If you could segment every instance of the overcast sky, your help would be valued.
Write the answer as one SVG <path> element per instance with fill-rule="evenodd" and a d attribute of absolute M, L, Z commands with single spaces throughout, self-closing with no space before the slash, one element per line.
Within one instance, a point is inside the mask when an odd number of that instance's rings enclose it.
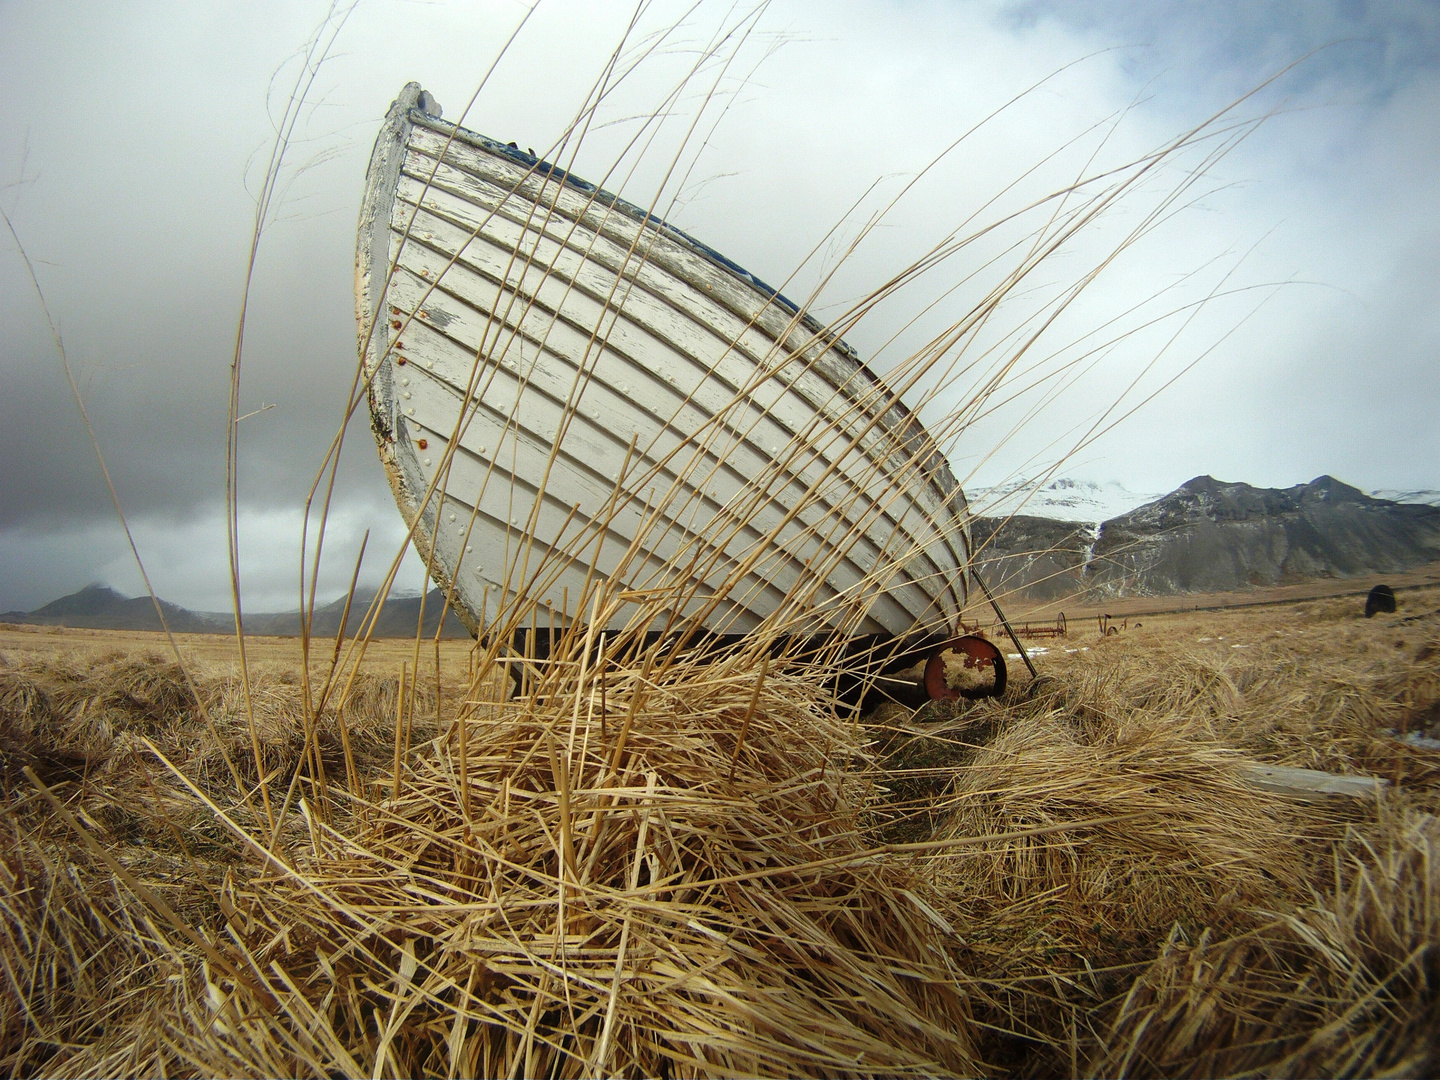
<path fill-rule="evenodd" d="M 1163 492 L 1200 473 L 1267 486 L 1292 486 L 1327 472 L 1361 488 L 1440 488 L 1440 303 L 1440 6 L 1433 3 L 774 2 L 755 19 L 691 143 L 683 187 L 662 192 L 664 215 L 794 297 L 805 297 L 856 230 L 856 217 L 821 244 L 858 198 L 862 217 L 887 202 L 959 136 L 1031 85 L 1049 80 L 978 130 L 917 183 L 816 297 L 817 312 L 831 318 L 978 212 L 982 221 L 1092 169 L 1133 159 L 1202 122 L 1298 60 L 1302 61 L 1231 114 L 1260 125 L 1197 178 L 1209 142 L 1178 156 L 1028 283 L 990 333 L 997 340 L 1111 252 L 1122 235 L 1189 180 L 1180 209 L 1111 265 L 1050 333 L 1054 364 L 1126 310 L 1130 335 L 1036 413 L 1034 395 L 963 433 L 951 450 L 956 472 L 978 485 L 1043 473 L 1067 453 L 1056 474 Z M 228 607 L 223 508 L 226 384 L 258 186 L 272 133 L 305 42 L 330 9 L 308 3 L 0 3 L 0 201 L 33 259 L 157 591 L 193 609 Z M 454 120 L 527 7 L 516 0 L 446 4 L 371 0 L 355 7 L 313 86 L 291 154 L 286 196 L 262 241 L 247 328 L 242 412 L 275 405 L 242 421 L 242 531 L 247 605 L 256 610 L 295 606 L 299 507 L 338 421 L 354 366 L 353 234 L 370 146 L 387 107 L 406 80 L 420 80 Z M 94 580 L 141 591 L 29 279 L 7 233 L 0 236 L 0 610 L 32 608 Z M 467 127 L 544 152 L 563 132 L 623 31 L 631 6 L 545 0 L 530 19 L 465 121 Z M 883 370 L 973 300 L 1004 235 L 966 249 L 867 317 L 848 339 Z M 574 165 L 598 181 L 715 28 L 748 8 L 702 7 L 616 95 Z M 393 553 L 402 527 L 366 429 L 358 425 L 343 468 L 326 588 L 338 594 L 366 527 L 375 553 Z M 711 68 L 669 110 L 675 115 L 637 169 L 612 174 L 606 185 L 647 206 L 713 72 Z M 1075 439 L 1141 375 L 1120 412 L 1178 375 L 1173 385 L 1101 438 L 1075 452 Z M 653 3 L 640 31 L 673 27 L 689 5 Z M 1219 290 L 1194 321 L 1139 325 Z M 942 403 L 962 401 L 970 385 L 959 380 Z M 418 589 L 421 571 L 411 565 L 399 586 Z"/>

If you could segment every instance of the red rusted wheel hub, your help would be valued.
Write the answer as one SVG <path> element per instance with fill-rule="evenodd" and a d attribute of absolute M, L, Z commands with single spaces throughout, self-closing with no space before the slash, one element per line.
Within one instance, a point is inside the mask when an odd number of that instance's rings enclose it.
<path fill-rule="evenodd" d="M 1000 695 L 1006 686 L 1007 672 L 1003 655 L 994 644 L 982 637 L 968 635 L 951 640 L 933 651 L 927 660 L 924 676 L 925 690 L 931 700 L 953 700 L 960 698 L 974 699 Z M 993 668 L 993 684 L 971 688 L 951 685 L 947 674 L 947 656 L 956 654 L 966 669 Z"/>

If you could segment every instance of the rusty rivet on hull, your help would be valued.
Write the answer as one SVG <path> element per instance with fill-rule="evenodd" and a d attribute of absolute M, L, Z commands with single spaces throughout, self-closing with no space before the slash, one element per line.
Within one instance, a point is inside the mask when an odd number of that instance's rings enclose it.
<path fill-rule="evenodd" d="M 402 356 L 396 358 L 396 364 L 402 366 L 406 364 L 407 362 L 406 358 Z"/>
<path fill-rule="evenodd" d="M 417 445 L 419 449 L 423 450 L 428 447 L 428 441 L 424 438 L 422 438 L 417 441 Z"/>

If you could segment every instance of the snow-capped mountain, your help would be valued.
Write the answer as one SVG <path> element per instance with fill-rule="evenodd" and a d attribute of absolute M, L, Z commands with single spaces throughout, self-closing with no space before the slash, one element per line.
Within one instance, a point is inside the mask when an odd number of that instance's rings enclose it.
<path fill-rule="evenodd" d="M 1117 481 L 1103 482 L 1058 478 L 1036 489 L 1029 481 L 1017 481 L 990 487 L 968 487 L 965 492 L 973 514 L 992 518 L 1018 514 L 1070 522 L 1099 523 L 1121 515 L 1162 497 L 1163 493 L 1133 492 Z"/>

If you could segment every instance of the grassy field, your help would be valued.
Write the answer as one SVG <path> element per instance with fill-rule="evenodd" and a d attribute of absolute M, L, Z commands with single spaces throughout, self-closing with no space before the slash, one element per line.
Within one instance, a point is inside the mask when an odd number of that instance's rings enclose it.
<path fill-rule="evenodd" d="M 1359 596 L 1361 608 L 1370 588 L 1378 584 L 1388 584 L 1402 596 L 1412 593 L 1430 595 L 1440 583 L 1440 561 L 1403 573 L 1373 575 L 1358 579 L 1323 578 L 1287 585 L 1265 587 L 1227 593 L 1187 594 L 1160 597 L 1132 596 L 1103 600 L 1072 597 L 1034 605 L 1018 599 L 1006 600 L 1015 618 L 1051 622 L 1062 611 L 1070 618 L 1084 620 L 1108 613 L 1117 618 L 1140 616 L 1151 613 L 1172 613 L 1294 604 L 1304 601 Z"/>
<path fill-rule="evenodd" d="M 85 629 L 0 623 L 0 651 L 10 663 L 54 661 L 58 663 L 91 661 L 108 656 L 170 655 L 168 642 L 161 632 Z M 184 634 L 175 636 L 185 662 L 211 675 L 239 671 L 237 647 L 234 635 Z M 303 653 L 300 638 L 246 635 L 247 659 L 254 670 L 269 674 L 298 673 Z M 378 638 L 367 644 L 362 670 L 392 676 L 398 673 L 401 663 L 415 664 L 416 646 L 412 639 Z M 444 638 L 439 642 L 441 674 L 447 682 L 460 683 L 469 674 L 471 641 Z M 312 645 L 311 668 L 321 678 L 334 653 L 334 640 L 318 639 Z M 435 643 L 427 640 L 420 649 L 421 661 L 434 675 Z"/>
<path fill-rule="evenodd" d="M 20 628 L 0 629 L 4 852 L 0 856 L 0 1069 L 12 1075 L 590 1075 L 1420 1075 L 1440 1068 L 1440 754 L 1400 743 L 1387 732 L 1440 733 L 1440 587 L 1403 591 L 1400 612 L 1365 620 L 1356 597 L 1317 598 L 1256 608 L 1149 615 L 1102 639 L 1089 620 L 1042 646 L 1033 683 L 1015 658 L 1003 699 L 912 710 L 886 704 L 858 721 L 826 699 L 820 672 L 758 669 L 753 659 L 712 668 L 560 670 L 526 699 L 500 702 L 493 688 L 462 692 L 472 662 L 464 643 L 442 642 L 438 700 L 432 644 L 401 695 L 400 663 L 414 664 L 414 643 L 387 642 L 369 655 L 340 712 L 334 697 L 307 723 L 294 640 L 251 641 L 256 670 L 247 711 L 228 640 L 182 638 L 199 700 L 151 636 Z M 1386 779 L 1378 797 L 1304 800 L 1250 787 L 1244 766 L 1255 761 Z"/>

